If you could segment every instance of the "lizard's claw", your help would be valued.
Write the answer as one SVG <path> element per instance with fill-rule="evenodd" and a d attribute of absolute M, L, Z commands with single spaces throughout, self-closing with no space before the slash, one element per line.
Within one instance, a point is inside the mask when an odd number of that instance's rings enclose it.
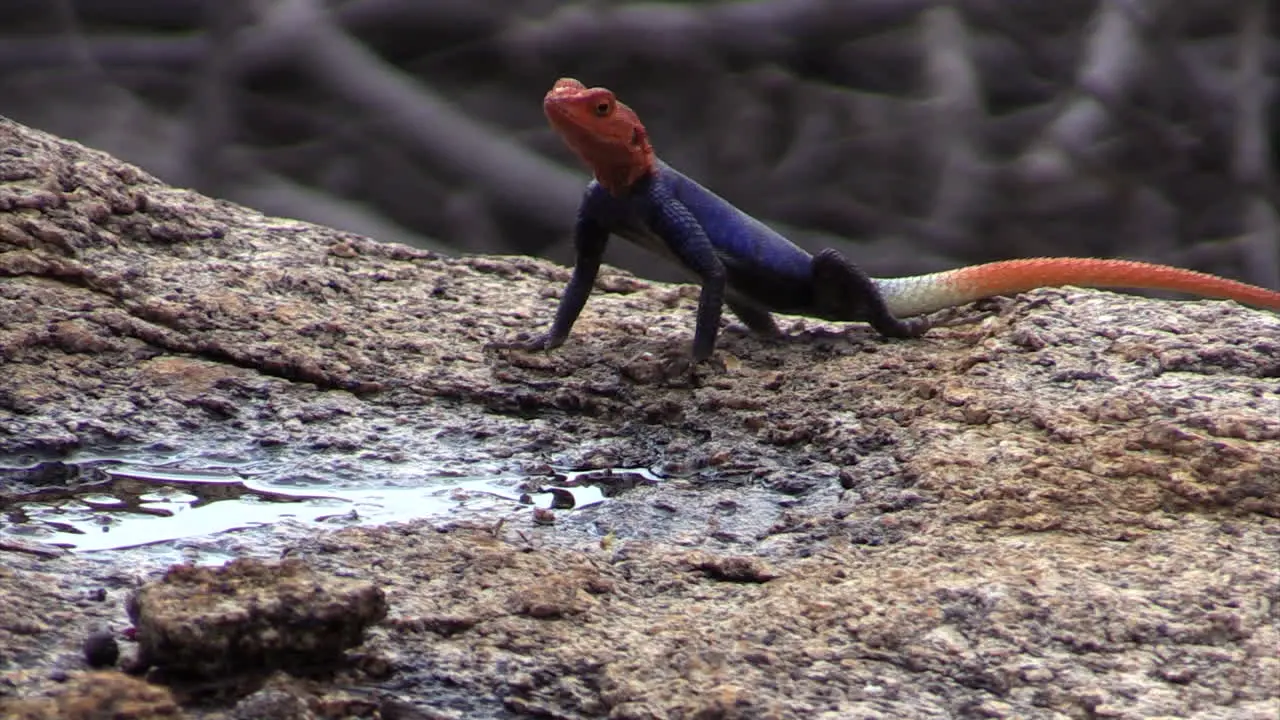
<path fill-rule="evenodd" d="M 875 318 L 869 321 L 873 328 L 886 337 L 901 339 L 907 339 L 919 337 L 937 324 L 927 317 L 916 317 L 901 319 L 895 318 L 887 314 L 883 317 Z"/>
<path fill-rule="evenodd" d="M 682 354 L 667 359 L 662 365 L 661 371 L 664 378 L 668 381 L 690 382 L 695 378 L 697 363 L 688 355 Z"/>

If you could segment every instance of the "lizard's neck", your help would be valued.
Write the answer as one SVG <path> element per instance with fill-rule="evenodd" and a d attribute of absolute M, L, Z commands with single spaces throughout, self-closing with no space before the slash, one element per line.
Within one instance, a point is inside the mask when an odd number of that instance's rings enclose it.
<path fill-rule="evenodd" d="M 623 163 L 590 163 L 596 180 L 613 196 L 620 197 L 628 194 L 636 183 L 653 173 L 655 168 L 653 155 L 651 151 L 648 156 L 639 162 L 633 160 Z"/>
<path fill-rule="evenodd" d="M 657 164 L 656 157 L 643 126 L 636 122 L 618 129 L 614 136 L 606 136 L 593 129 L 570 125 L 561 129 L 561 134 L 569 145 L 591 169 L 597 181 L 614 196 L 619 197 L 627 194 L 635 183 L 654 172 Z"/>

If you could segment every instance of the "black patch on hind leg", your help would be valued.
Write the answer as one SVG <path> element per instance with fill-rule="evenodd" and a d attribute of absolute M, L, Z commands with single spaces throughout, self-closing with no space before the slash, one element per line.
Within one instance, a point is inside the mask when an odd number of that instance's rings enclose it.
<path fill-rule="evenodd" d="M 848 260 L 836 250 L 828 248 L 818 253 L 813 260 L 813 299 L 815 307 L 827 318 L 844 321 L 866 321 L 883 336 L 897 338 L 918 337 L 930 328 L 927 318 L 898 319 L 890 312 L 873 280 L 863 271 Z"/>

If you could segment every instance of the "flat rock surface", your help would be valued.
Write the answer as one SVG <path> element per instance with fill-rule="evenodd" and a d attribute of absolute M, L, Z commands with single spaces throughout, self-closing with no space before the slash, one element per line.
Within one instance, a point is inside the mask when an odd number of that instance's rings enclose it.
<path fill-rule="evenodd" d="M 446 258 L 254 212 L 172 188 L 107 156 L 0 119 L 0 453 L 26 464 L 79 449 L 196 446 L 243 454 L 285 450 L 390 462 L 425 455 L 520 469 L 650 467 L 664 477 L 577 512 L 484 525 L 418 523 L 320 533 L 288 549 L 322 571 L 379 585 L 390 609 L 361 652 L 384 659 L 386 674 L 352 670 L 342 686 L 389 694 L 439 717 L 783 718 L 1110 717 L 1276 718 L 1280 702 L 1280 317 L 1222 302 L 1165 302 L 1074 290 L 1043 290 L 990 306 L 987 319 L 906 342 L 882 342 L 867 329 L 788 319 L 789 340 L 776 343 L 726 331 L 716 361 L 689 383 L 662 374 L 666 355 L 688 349 L 697 291 L 606 271 L 567 345 L 552 354 L 487 350 L 484 344 L 543 328 L 569 271 L 529 258 Z M 40 697 L 85 671 L 81 644 L 97 626 L 127 627 L 124 599 L 144 577 L 104 555 L 51 557 L 0 550 L 0 697 Z M 184 705 L 190 717 L 227 717 L 234 700 Z"/>

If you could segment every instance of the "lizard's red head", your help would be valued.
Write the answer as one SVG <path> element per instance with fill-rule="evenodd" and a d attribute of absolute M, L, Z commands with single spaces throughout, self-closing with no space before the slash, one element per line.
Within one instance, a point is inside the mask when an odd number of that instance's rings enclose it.
<path fill-rule="evenodd" d="M 590 166 L 597 180 L 614 195 L 622 195 L 633 183 L 652 171 L 655 157 L 644 127 L 631 109 L 618 101 L 612 92 L 604 88 L 588 88 L 576 79 L 562 77 L 544 97 L 544 111 L 550 122 L 571 149 Z"/>

